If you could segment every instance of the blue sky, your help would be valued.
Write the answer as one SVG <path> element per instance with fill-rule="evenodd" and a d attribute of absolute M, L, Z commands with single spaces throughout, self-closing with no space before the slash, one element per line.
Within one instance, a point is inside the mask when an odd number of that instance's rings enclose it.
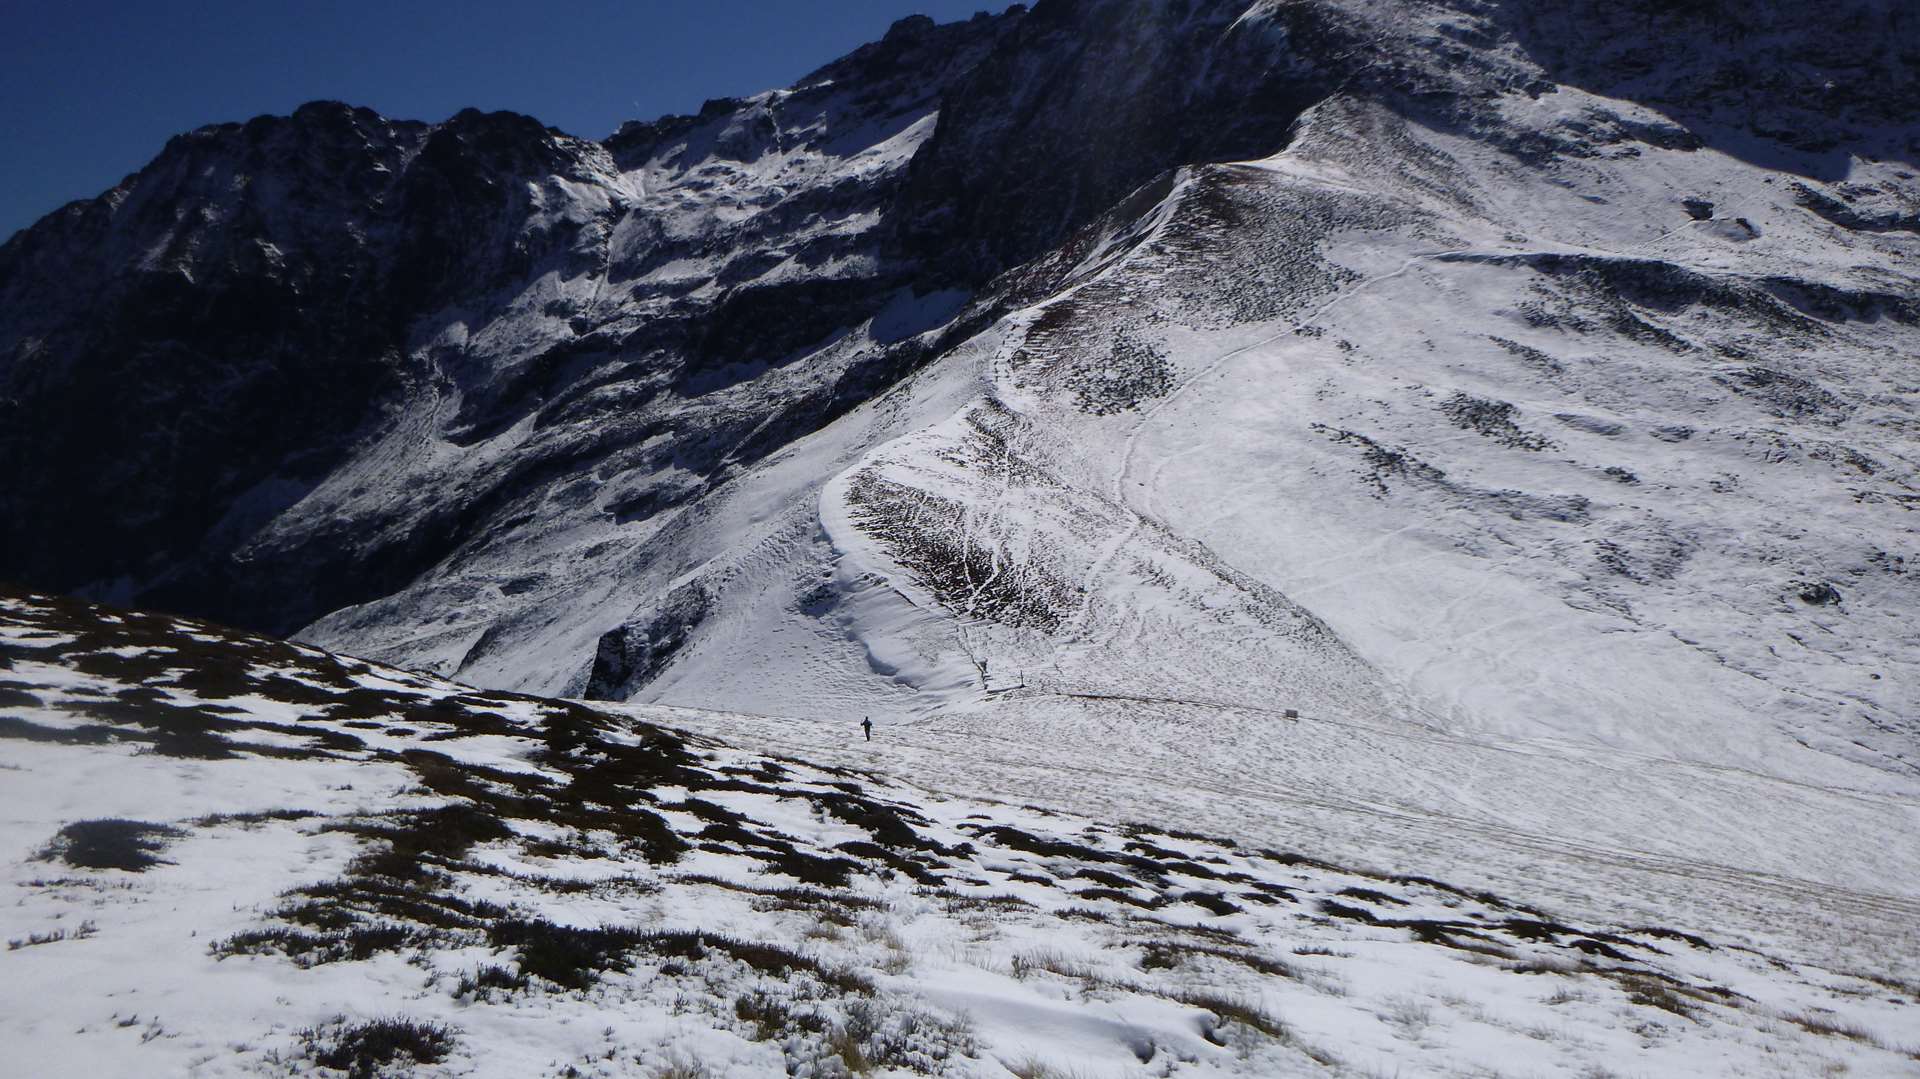
<path fill-rule="evenodd" d="M 439 121 L 466 106 L 520 111 L 574 134 L 603 138 L 623 121 L 694 110 L 705 100 L 779 86 L 881 34 L 894 19 L 919 12 L 947 21 L 1006 7 L 1005 0 L 655 0 L 574 2 L 565 6 L 495 0 L 438 3 L 350 0 L 152 0 L 102 4 L 88 0 L 0 0 L 0 238 L 70 200 L 97 195 L 156 155 L 170 135 L 204 124 L 288 111 L 310 99 L 339 99 L 398 117 Z"/>

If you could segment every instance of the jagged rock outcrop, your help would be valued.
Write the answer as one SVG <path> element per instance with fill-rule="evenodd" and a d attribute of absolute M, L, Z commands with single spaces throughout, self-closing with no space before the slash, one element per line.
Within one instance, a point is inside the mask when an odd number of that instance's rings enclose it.
<path fill-rule="evenodd" d="M 655 516 L 871 394 L 911 362 L 873 353 L 846 358 L 818 384 L 731 406 L 740 390 L 878 312 L 915 272 L 911 251 L 878 256 L 872 229 L 946 84 L 990 47 L 1012 16 L 940 27 L 918 18 L 786 91 L 711 104 L 699 115 L 626 126 L 603 145 L 561 134 L 520 115 L 466 111 L 439 125 L 388 121 L 367 110 L 316 102 L 290 116 L 209 127 L 175 139 L 153 163 L 98 199 L 69 206 L 14 237 L 0 253 L 0 455 L 11 473 L 0 508 L 0 574 L 51 588 L 135 600 L 288 633 L 337 608 L 385 596 L 539 504 L 551 487 L 588 471 L 634 480 L 606 485 L 605 513 L 624 522 Z M 381 461 L 358 480 L 341 482 L 372 454 Z"/>
<path fill-rule="evenodd" d="M 653 681 L 686 643 L 711 610 L 713 597 L 700 582 L 691 582 L 669 593 L 656 607 L 642 617 L 607 632 L 600 639 L 583 693 L 589 699 L 622 700 Z"/>

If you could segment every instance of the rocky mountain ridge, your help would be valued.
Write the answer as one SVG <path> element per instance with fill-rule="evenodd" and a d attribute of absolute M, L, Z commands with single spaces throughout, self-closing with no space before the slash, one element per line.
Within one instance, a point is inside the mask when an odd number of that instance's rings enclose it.
<path fill-rule="evenodd" d="M 940 703 L 993 688 L 979 636 L 1019 670 L 1097 653 L 1100 581 L 1143 536 L 1222 594 L 1168 624 L 1224 603 L 1279 649 L 1260 664 L 1300 673 L 1284 690 L 1339 711 L 1432 715 L 1437 705 L 1354 637 L 1345 612 L 1298 601 L 1273 574 L 1139 509 L 1124 489 L 1160 410 L 1200 393 L 1198 337 L 1282 319 L 1318 336 L 1317 315 L 1442 268 L 1517 270 L 1577 299 L 1517 301 L 1529 327 L 1729 361 L 1701 383 L 1818 430 L 1848 424 L 1864 404 L 1812 371 L 1765 361 L 1744 329 L 1707 344 L 1665 316 L 1730 317 L 1789 329 L 1813 348 L 1828 324 L 1865 325 L 1888 356 L 1913 318 L 1902 222 L 1916 210 L 1899 103 L 1910 98 L 1914 27 L 1897 5 L 1861 0 L 1818 15 L 1791 5 L 1657 5 L 1060 0 L 942 27 L 918 18 L 795 85 L 584 141 L 504 113 L 414 125 L 334 104 L 184 135 L 143 173 L 14 237 L 0 256 L 5 454 L 20 480 L 6 491 L 0 572 L 34 585 L 218 616 L 500 686 L 623 697 L 733 694 L 701 672 L 796 634 L 802 712 L 909 699 Z M 1045 454 L 1095 448 L 1128 424 L 1119 479 L 1072 474 L 1064 458 L 1017 465 L 1086 495 L 1054 510 L 1115 538 L 1078 565 L 1053 536 L 972 550 L 978 505 L 859 466 L 864 456 L 952 408 L 1007 460 L 1044 414 L 1064 438 Z M 1363 492 L 1387 498 L 1423 481 L 1476 516 L 1470 550 L 1510 518 L 1593 527 L 1593 493 L 1459 484 L 1448 468 L 1330 411 L 1300 426 L 1365 458 Z M 1592 540 L 1596 562 L 1553 556 L 1557 568 L 1664 590 L 1700 544 L 1672 519 L 1647 531 Z M 1790 235 L 1825 225 L 1843 271 L 1749 255 L 1775 247 L 1766 214 L 1727 208 L 1708 159 L 1791 191 Z M 1871 727 L 1870 752 L 1904 760 L 1903 685 L 1851 669 L 1822 702 L 1792 708 Z M 1526 452 L 1568 447 L 1490 384 L 1443 391 L 1448 426 Z M 1877 480 L 1865 503 L 1907 506 L 1897 417 L 1854 425 L 1895 439 L 1789 441 Z M 1700 644 L 1713 662 L 1782 685 L 1797 661 Z M 1801 548 L 1777 587 L 1820 597 L 1851 594 Z M 1111 654 L 1054 687 L 1114 691 L 1138 677 Z M 1490 334 L 1539 377 L 1568 367 L 1546 343 Z M 1337 249 L 1363 234 L 1404 261 L 1372 266 Z M 1625 426 L 1560 404 L 1575 439 Z M 1902 564 L 1892 533 L 1864 543 L 1861 567 Z M 1866 666 L 1897 659 L 1902 638 L 1872 630 Z M 1043 369 L 1062 400 L 1015 401 Z M 1577 391 L 1589 403 L 1633 399 L 1625 384 Z M 1677 433 L 1705 414 L 1688 404 L 1654 426 Z M 1639 482 L 1637 467 L 1613 462 L 1597 473 Z M 1324 633 L 1268 632 L 1296 618 Z M 1702 183 L 1656 193 L 1690 168 Z M 978 377 L 988 410 L 964 407 Z"/>
<path fill-rule="evenodd" d="M 1900 4 L 1422 0 L 1054 0 L 945 27 L 916 19 L 796 84 L 586 141 L 502 114 L 408 125 L 335 104 L 185 136 L 145 172 L 0 247 L 0 579 L 241 622 L 300 644 L 23 593 L 0 599 L 0 768 L 34 792 L 13 804 L 24 960 L 42 970 L 164 930 L 188 991 L 209 931 L 238 944 L 219 972 L 402 992 L 447 1070 L 474 1070 L 514 1023 L 541 1024 L 536 1073 L 656 1071 L 684 1050 L 753 1069 L 833 1075 L 885 1054 L 925 1072 L 1048 1075 L 1019 1039 L 1043 1037 L 1126 1071 L 1451 1074 L 1491 1065 L 1578 1076 L 1628 1060 L 1677 1073 L 1901 1074 L 1920 934 L 1920 547 L 1920 195 L 1911 112 L 1920 42 Z M 126 880 L 83 863 L 116 818 L 158 858 L 154 887 L 218 898 L 192 926 L 146 902 L 81 936 L 73 917 Z M 296 1073 L 397 1031 L 319 1017 L 247 1044 Z M 1350 984 L 1272 968 L 1279 935 L 1337 951 Z M 142 1012 L 154 1042 L 196 1055 L 239 1031 L 225 1018 L 172 1025 Z M 1310 904 L 1206 892 L 1207 868 L 1313 892 Z M 221 892 L 240 851 L 280 858 L 241 911 Z M 1142 949 L 1143 919 L 1175 919 L 1214 953 Z M 81 1034 L 33 1043 L 115 1047 L 126 1017 L 107 1006 Z M 606 1001 L 640 1016 L 600 1042 L 569 1040 Z M 995 924 L 1087 951 L 1034 955 Z M 1180 994 L 1224 984 L 1247 996 L 1200 1007 Z M 925 996 L 878 1009 L 864 985 Z M 220 820 L 292 805 L 319 817 Z M 480 828 L 419 845 L 439 821 Z"/>

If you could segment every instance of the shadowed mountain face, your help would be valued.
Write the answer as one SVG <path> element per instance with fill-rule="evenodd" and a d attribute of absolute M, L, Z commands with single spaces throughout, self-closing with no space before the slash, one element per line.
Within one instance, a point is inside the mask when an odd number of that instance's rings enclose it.
<path fill-rule="evenodd" d="M 0 262 L 6 340 L 4 453 L 11 466 L 3 544 L 9 574 L 63 587 L 137 595 L 168 606 L 213 611 L 284 632 L 321 610 L 393 587 L 436 555 L 434 536 L 367 550 L 343 527 L 276 558 L 245 555 L 251 539 L 352 457 L 353 449 L 406 415 L 437 378 L 430 359 L 408 347 L 422 314 L 486 296 L 538 272 L 589 266 L 585 215 L 540 219 L 541 193 L 604 178 L 605 151 L 513 115 L 466 112 L 439 126 L 389 122 L 364 109 L 315 103 L 291 116 L 209 128 L 173 140 L 156 161 L 100 199 L 68 207 L 10 241 Z"/>
<path fill-rule="evenodd" d="M 608 513 L 623 520 L 655 514 L 851 403 L 891 377 L 885 356 L 841 366 L 851 385 L 836 395 L 833 379 L 774 401 L 776 416 L 703 406 L 700 401 L 796 358 L 875 313 L 916 268 L 910 250 L 880 258 L 870 234 L 946 83 L 994 43 L 1007 18 L 942 27 L 916 19 L 788 92 L 710 104 L 700 116 L 629 125 L 603 145 L 567 136 L 520 115 L 465 112 L 440 125 L 388 121 L 366 110 L 319 102 L 288 116 L 206 128 L 175 139 L 153 163 L 98 199 L 69 206 L 14 237 L 0 254 L 0 457 L 10 466 L 0 529 L 0 565 L 7 576 L 66 590 L 115 595 L 288 632 L 335 608 L 388 594 L 560 481 L 598 467 L 677 473 L 671 487 L 642 481 L 610 496 Z M 326 481 L 393 440 L 431 440 L 443 451 L 374 470 L 390 482 L 329 491 Z M 661 419 L 640 410 L 665 397 L 683 433 L 660 438 Z"/>
<path fill-rule="evenodd" d="M 1242 322 L 1306 312 L 1284 290 L 1340 287 L 1355 270 L 1317 265 L 1323 239 L 1387 217 L 1330 203 L 1372 183 L 1383 198 L 1438 190 L 1497 226 L 1534 192 L 1570 190 L 1566 169 L 1646 153 L 1718 153 L 1779 171 L 1806 212 L 1850 234 L 1900 237 L 1917 229 L 1910 184 L 1836 183 L 1853 153 L 1912 154 L 1896 127 L 1915 93 L 1916 21 L 1896 3 L 1864 0 L 1828 6 L 1197 0 L 1059 0 L 942 27 L 920 17 L 786 89 L 711 103 L 697 115 L 629 124 L 601 143 L 569 136 L 517 115 L 464 112 L 441 124 L 404 123 L 334 103 L 188 133 L 110 193 L 54 213 L 0 249 L 0 576 L 41 588 L 145 604 L 318 639 L 498 685 L 625 695 L 645 690 L 770 563 L 818 588 L 819 492 L 874 439 L 895 437 L 887 394 L 941 363 L 1010 363 L 968 352 L 1002 316 L 1070 290 L 1126 251 L 1186 258 L 1138 290 L 1181 295 L 1173 320 Z M 1246 177 L 1176 190 L 1175 169 L 1278 155 L 1330 106 L 1393 123 L 1344 133 L 1388 155 L 1392 185 L 1343 164 L 1315 202 L 1253 197 Z M 1147 322 L 1103 353 L 1111 385 L 1074 381 L 1071 393 L 1103 415 L 1139 415 L 1189 373 Z M 1014 586 L 993 556 L 932 546 L 914 551 L 921 577 L 957 574 L 944 609 Z M 1395 123 L 1492 149 L 1505 164 L 1508 188 L 1479 190 Z M 1004 605 L 1071 638 L 1088 620 L 1053 601 L 1087 584 L 1070 573 Z M 1874 287 L 1778 285 L 1805 302 L 1901 311 L 1886 280 Z M 1088 342 L 1093 325 L 1058 303 L 1034 327 L 1036 341 Z M 1422 210 L 1392 226 L 1431 245 L 1455 241 Z M 1193 562 L 1250 595 L 1241 566 L 1207 553 Z M 1754 228 L 1699 198 L 1706 229 Z M 868 405 L 861 434 L 808 441 Z M 846 611 L 794 585 L 793 611 Z M 1485 401 L 1454 410 L 1497 427 L 1507 415 Z M 913 681 L 868 648 L 864 674 Z M 1788 393 L 1771 373 L 1742 383 L 1749 396 Z M 1280 217 L 1302 226 L 1250 255 Z M 1247 265 L 1223 271 L 1230 234 Z M 1259 593 L 1261 611 L 1297 606 Z"/>

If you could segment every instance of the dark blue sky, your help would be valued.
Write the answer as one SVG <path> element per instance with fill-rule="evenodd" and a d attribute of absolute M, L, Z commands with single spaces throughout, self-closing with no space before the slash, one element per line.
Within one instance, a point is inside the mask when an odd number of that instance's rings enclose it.
<path fill-rule="evenodd" d="M 0 239 L 70 200 L 97 195 L 152 158 L 170 135 L 205 124 L 289 111 L 304 101 L 327 98 L 370 106 L 390 116 L 438 121 L 467 106 L 521 111 L 574 134 L 604 138 L 623 121 L 694 110 L 706 99 L 778 87 L 881 34 L 894 19 L 919 12 L 947 21 L 1005 7 L 1007 0 L 587 0 L 561 5 L 491 0 L 433 3 L 404 0 L 121 0 L 0 0 Z"/>

